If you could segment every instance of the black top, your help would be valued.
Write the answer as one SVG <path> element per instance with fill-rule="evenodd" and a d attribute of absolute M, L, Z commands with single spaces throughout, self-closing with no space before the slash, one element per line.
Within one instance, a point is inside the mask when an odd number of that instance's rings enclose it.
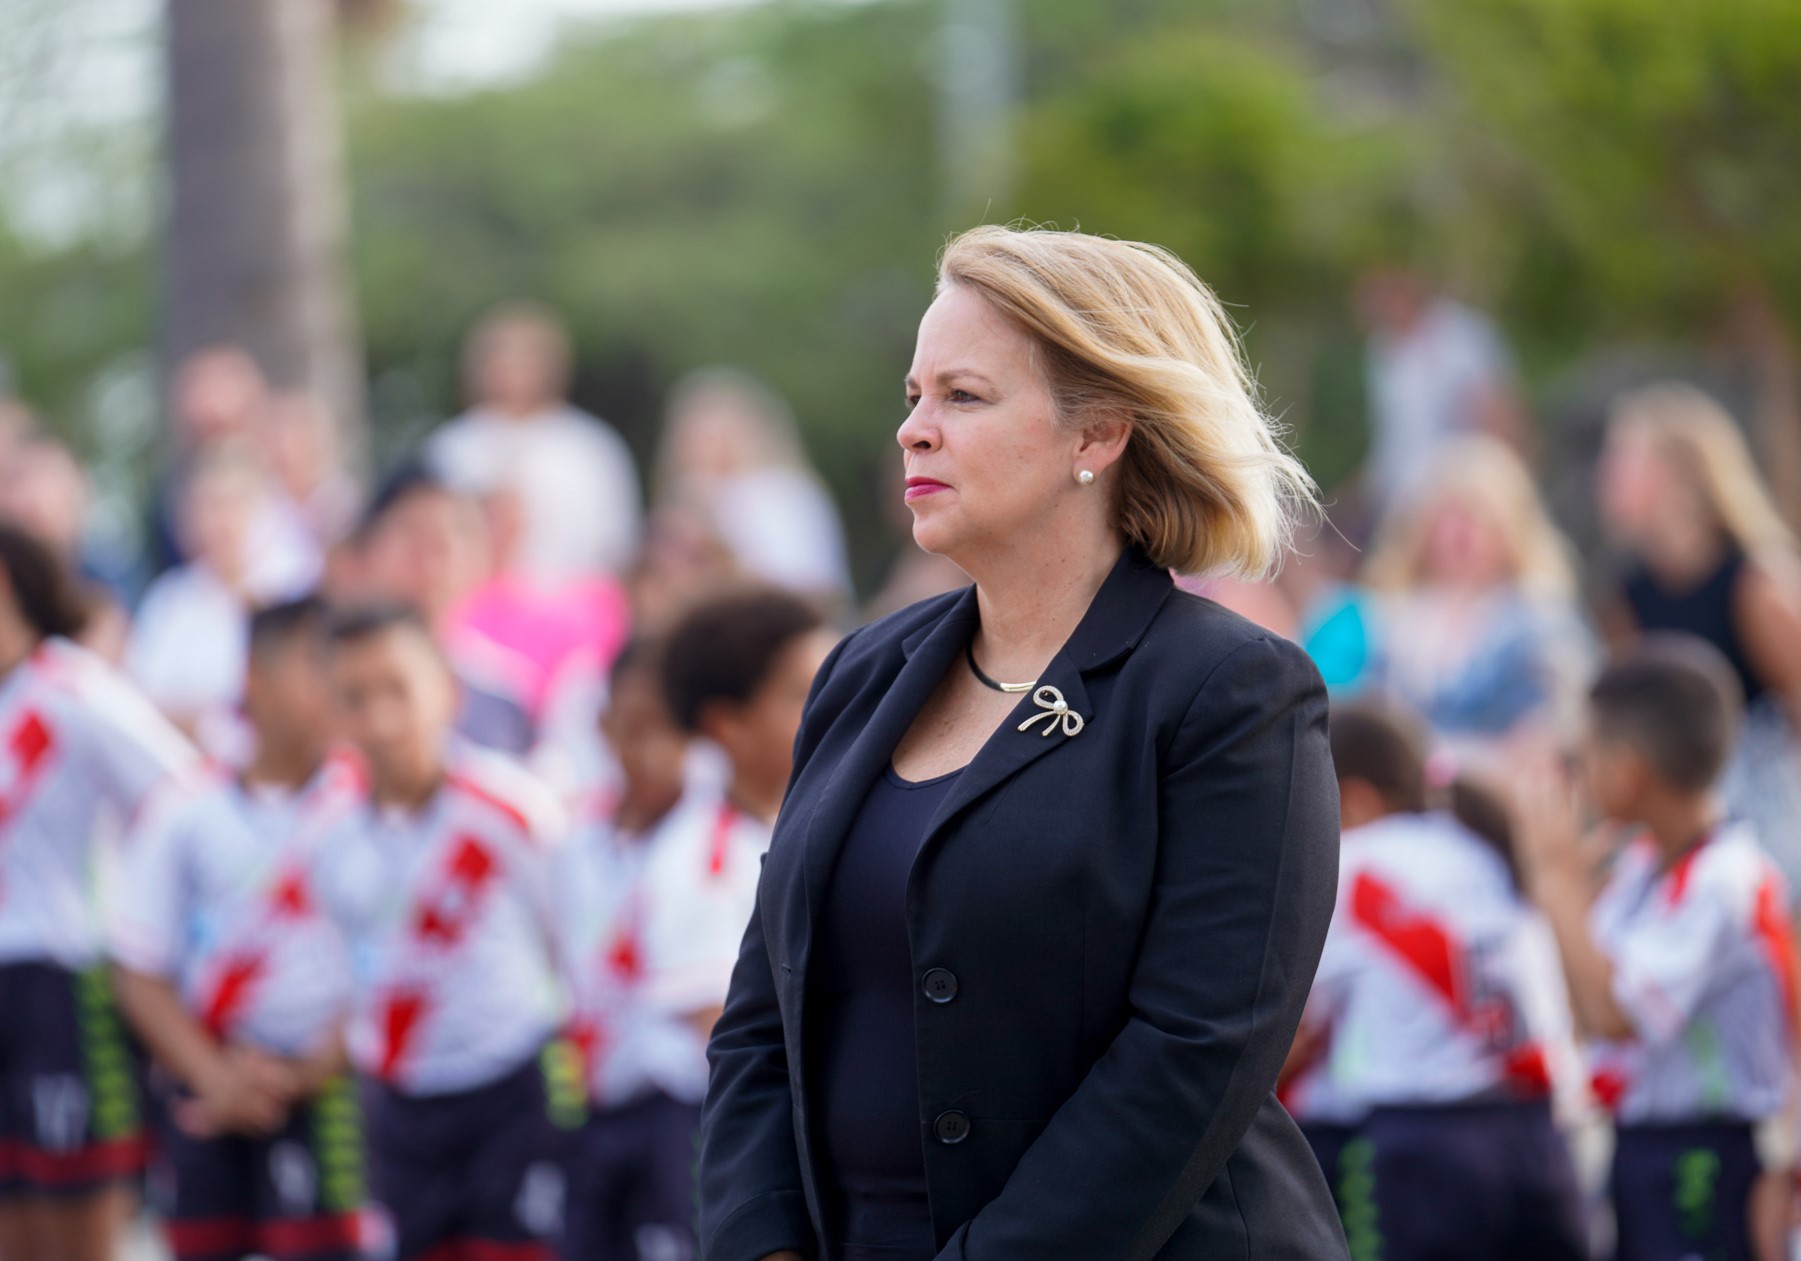
<path fill-rule="evenodd" d="M 1645 632 L 1679 632 L 1698 636 L 1719 649 L 1739 676 L 1747 703 L 1763 695 L 1767 689 L 1754 670 L 1736 624 L 1736 589 L 1746 562 L 1743 553 L 1733 548 L 1710 575 L 1687 589 L 1673 591 L 1662 586 L 1645 566 L 1636 567 L 1625 582 L 1624 595 L 1638 629 Z"/>
<path fill-rule="evenodd" d="M 904 780 L 891 767 L 876 780 L 853 822 L 827 888 L 821 926 L 821 966 L 811 981 L 816 1012 L 812 1066 L 820 1100 L 818 1120 L 821 1149 L 833 1188 L 838 1229 L 847 1252 L 927 1259 L 935 1254 L 924 1167 L 914 1028 L 915 979 L 905 914 L 906 882 L 932 816 L 951 789 L 959 772 L 916 783 Z"/>

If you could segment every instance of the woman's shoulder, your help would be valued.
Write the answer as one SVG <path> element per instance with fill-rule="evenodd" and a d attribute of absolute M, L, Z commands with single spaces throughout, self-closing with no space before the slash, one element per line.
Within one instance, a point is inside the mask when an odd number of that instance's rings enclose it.
<path fill-rule="evenodd" d="M 1295 642 L 1206 597 L 1177 588 L 1158 612 L 1139 647 L 1161 673 L 1175 672 L 1175 677 L 1192 679 L 1199 686 L 1225 668 L 1230 673 L 1240 666 L 1263 670 L 1273 666 L 1317 678 L 1317 671 L 1306 651 Z"/>

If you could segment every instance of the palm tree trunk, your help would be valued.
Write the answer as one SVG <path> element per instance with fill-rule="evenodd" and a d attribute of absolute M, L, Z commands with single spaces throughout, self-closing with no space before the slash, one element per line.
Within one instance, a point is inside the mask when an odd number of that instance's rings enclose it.
<path fill-rule="evenodd" d="M 356 318 L 349 296 L 344 251 L 347 218 L 340 131 L 330 75 L 335 7 L 326 0 L 166 0 L 169 189 L 162 341 L 166 368 L 197 347 L 219 342 L 239 344 L 255 357 L 275 386 L 315 390 L 329 404 L 355 450 L 360 450 L 364 397 Z"/>

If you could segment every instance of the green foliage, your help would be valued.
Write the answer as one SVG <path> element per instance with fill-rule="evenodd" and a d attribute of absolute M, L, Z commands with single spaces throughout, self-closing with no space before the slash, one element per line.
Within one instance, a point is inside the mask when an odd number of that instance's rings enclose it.
<path fill-rule="evenodd" d="M 405 395 L 438 416 L 455 407 L 453 360 L 459 334 L 486 303 L 512 295 L 544 299 L 568 315 L 584 353 L 579 395 L 621 426 L 646 458 L 653 453 L 661 394 L 680 372 L 718 361 L 738 363 L 765 376 L 790 397 L 839 489 L 851 492 L 890 440 L 914 323 L 930 292 L 932 258 L 944 231 L 935 221 L 931 114 L 919 55 L 931 30 L 920 7 L 894 3 L 816 8 L 781 5 L 726 15 L 641 21 L 565 49 L 543 75 L 525 87 L 447 101 L 363 97 L 353 113 L 358 271 L 374 369 L 411 372 L 419 387 Z"/>
<path fill-rule="evenodd" d="M 878 499 L 917 316 L 929 298 L 934 253 L 954 229 L 1017 217 L 1160 242 L 1187 257 L 1238 315 L 1270 402 L 1294 423 L 1302 450 L 1328 484 L 1353 468 L 1363 440 L 1359 346 L 1347 299 L 1358 270 L 1377 260 L 1413 260 L 1497 311 L 1540 380 L 1620 338 L 1704 339 L 1735 292 L 1761 286 L 1801 321 L 1801 7 L 1792 0 L 1403 0 L 1366 26 L 1336 24 L 1330 0 L 1014 0 L 1024 96 L 1014 124 L 1020 175 L 1008 199 L 948 212 L 937 117 L 940 84 L 960 64 L 940 35 L 945 0 L 773 0 L 741 9 L 618 20 L 575 35 L 529 82 L 458 96 L 400 96 L 353 70 L 345 76 L 357 287 L 369 349 L 378 453 L 393 453 L 458 406 L 456 359 L 462 333 L 485 306 L 508 297 L 537 297 L 568 313 L 581 351 L 577 398 L 617 422 L 648 462 L 668 385 L 693 366 L 730 361 L 760 373 L 791 398 L 815 456 L 845 507 L 865 577 L 889 547 Z M 54 414 L 78 413 L 87 380 L 128 350 L 152 342 L 153 239 L 29 250 L 0 231 L 0 344 L 18 363 L 25 389 Z"/>
<path fill-rule="evenodd" d="M 1656 0 L 1465 0 L 1453 6 L 1413 0 L 1410 13 L 1443 87 L 1442 150 L 1477 194 L 1471 200 L 1495 232 L 1504 226 L 1526 283 L 1517 289 L 1519 324 L 1549 328 L 1566 337 L 1647 331 L 1692 335 L 1732 292 L 1747 283 L 1767 288 L 1801 318 L 1801 7 L 1788 0 L 1733 0 L 1702 4 L 1671 4 Z M 1532 281 L 1552 268 L 1563 283 L 1533 291 Z M 1581 322 L 1568 319 L 1568 299 L 1579 290 Z"/>

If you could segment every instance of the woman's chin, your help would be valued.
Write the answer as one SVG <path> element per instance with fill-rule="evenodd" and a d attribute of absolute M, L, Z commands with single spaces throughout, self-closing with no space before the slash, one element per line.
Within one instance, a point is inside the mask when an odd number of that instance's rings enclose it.
<path fill-rule="evenodd" d="M 912 531 L 912 536 L 917 546 L 923 551 L 936 555 L 946 555 L 957 546 L 957 531 L 948 528 L 948 523 L 927 517 L 916 517 Z"/>

